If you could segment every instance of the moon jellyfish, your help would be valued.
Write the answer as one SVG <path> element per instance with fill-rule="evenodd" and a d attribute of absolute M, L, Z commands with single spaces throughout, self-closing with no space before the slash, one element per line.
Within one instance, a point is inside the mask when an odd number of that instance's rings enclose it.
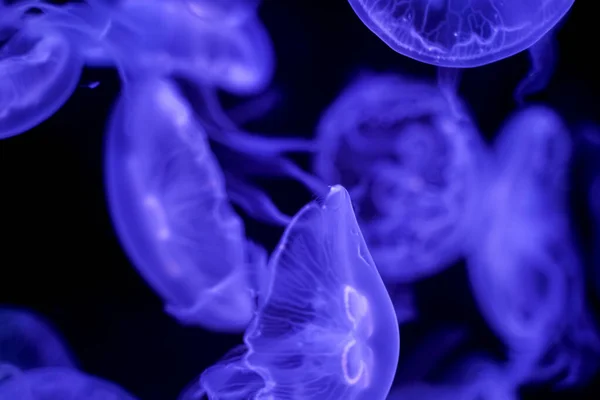
<path fill-rule="evenodd" d="M 9 363 L 23 370 L 41 367 L 66 367 L 75 368 L 75 363 L 66 345 L 58 333 L 54 331 L 50 324 L 39 316 L 23 310 L 7 308 L 0 308 L 0 363 Z"/>
<path fill-rule="evenodd" d="M 368 251 L 352 209 L 348 192 L 342 186 L 334 186 L 322 202 L 312 202 L 299 211 L 287 228 L 269 263 L 270 282 L 267 289 L 259 298 L 259 308 L 245 335 L 245 346 L 234 349 L 225 359 L 202 374 L 196 391 L 188 391 L 182 399 L 191 400 L 206 394 L 212 399 L 242 398 L 232 396 L 243 392 L 246 399 L 320 399 L 358 399 L 381 400 L 386 397 L 394 377 L 399 354 L 399 330 L 393 306 Z"/>
<path fill-rule="evenodd" d="M 90 65 L 107 66 L 111 60 L 135 75 L 150 74 L 161 76 L 178 75 L 206 85 L 212 85 L 235 94 L 244 95 L 254 94 L 262 91 L 270 84 L 274 71 L 274 53 L 268 33 L 257 17 L 249 18 L 232 25 L 208 23 L 198 16 L 198 2 L 188 1 L 188 7 L 182 6 L 181 1 L 155 1 L 127 0 L 110 10 L 110 25 L 106 27 L 100 43 L 112 51 L 103 55 L 101 49 L 97 47 L 89 57 Z"/>
<path fill-rule="evenodd" d="M 20 134 L 41 123 L 55 113 L 71 96 L 78 84 L 83 64 L 81 57 L 73 48 L 65 35 L 45 22 L 43 16 L 20 16 L 20 10 L 2 9 L 0 21 L 0 139 Z"/>
<path fill-rule="evenodd" d="M 323 115 L 317 129 L 317 150 L 314 169 L 317 175 L 330 184 L 341 184 L 348 189 L 357 209 L 357 217 L 377 266 L 386 283 L 409 282 L 438 272 L 456 260 L 462 251 L 464 237 L 477 201 L 479 176 L 485 160 L 484 148 L 474 127 L 464 115 L 457 117 L 443 94 L 434 86 L 388 74 L 363 74 L 344 90 Z"/>
<path fill-rule="evenodd" d="M 473 290 L 484 316 L 491 327 L 509 348 L 512 356 L 532 366 L 532 379 L 541 380 L 567 370 L 564 384 L 568 384 L 586 374 L 586 358 L 597 357 L 600 350 L 597 335 L 589 319 L 583 297 L 583 285 L 579 260 L 573 246 L 565 202 L 566 177 L 571 148 L 569 133 L 558 115 L 546 107 L 537 106 L 528 108 L 511 117 L 502 130 L 495 145 L 497 165 L 495 175 L 484 200 L 480 222 L 472 232 L 476 239 L 470 253 L 468 269 Z"/>
<path fill-rule="evenodd" d="M 242 222 L 229 204 L 222 173 L 210 149 L 203 128 L 195 121 L 193 113 L 174 85 L 166 80 L 150 80 L 129 84 L 126 92 L 116 107 L 109 130 L 106 148 L 106 181 L 109 204 L 115 226 L 124 247 L 139 271 L 167 303 L 167 311 L 184 323 L 195 323 L 218 331 L 243 330 L 253 316 L 254 308 L 253 291 L 250 282 L 252 276 L 260 276 L 264 251 L 245 240 Z"/>
<path fill-rule="evenodd" d="M 491 0 L 471 2 L 432 0 L 349 0 L 351 7 L 366 26 L 396 52 L 421 62 L 446 67 L 457 67 L 464 68 L 481 66 L 506 58 L 531 47 L 553 28 L 565 15 L 573 4 L 575 0 L 509 0 L 503 1 Z"/>
<path fill-rule="evenodd" d="M 63 368 L 40 368 L 27 371 L 21 371 L 15 367 L 5 364 L 0 364 L 0 398 L 15 400 L 134 400 L 134 397 L 118 386 L 102 379 L 85 374 L 73 369 Z"/>

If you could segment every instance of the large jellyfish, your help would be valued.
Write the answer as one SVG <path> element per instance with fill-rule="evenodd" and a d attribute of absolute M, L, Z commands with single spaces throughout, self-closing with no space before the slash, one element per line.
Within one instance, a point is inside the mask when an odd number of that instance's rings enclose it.
<path fill-rule="evenodd" d="M 394 377 L 399 355 L 399 330 L 392 303 L 374 265 L 354 215 L 348 192 L 339 185 L 333 187 L 321 203 L 313 202 L 304 207 L 292 220 L 270 260 L 269 267 L 270 278 L 267 289 L 259 299 L 259 308 L 245 335 L 245 345 L 235 349 L 220 363 L 204 372 L 194 390 L 188 389 L 181 398 L 187 400 L 196 399 L 205 394 L 211 399 L 290 399 L 315 400 L 356 399 L 381 400 L 386 397 Z"/>
<path fill-rule="evenodd" d="M 58 367 L 75 368 L 75 363 L 73 358 L 59 334 L 55 332 L 48 322 L 33 313 L 23 310 L 4 307 L 0 309 L 0 363 L 9 363 L 23 370 L 42 367 Z"/>
<path fill-rule="evenodd" d="M 134 397 L 118 386 L 105 380 L 82 373 L 72 369 L 56 367 L 40 368 L 26 371 L 22 371 L 16 367 L 9 364 L 0 364 L 0 398 L 14 400 L 134 400 Z"/>
<path fill-rule="evenodd" d="M 31 2 L 18 4 L 11 8 L 7 6 L 0 6 L 0 90 L 0 139 L 10 137 L 27 131 L 50 117 L 67 101 L 74 91 L 78 83 L 83 65 L 83 59 L 71 44 L 65 32 L 55 27 L 45 15 L 32 15 L 25 13 Z M 42 9 L 52 9 L 52 7 L 40 5 Z M 71 21 L 75 27 L 75 21 Z"/>
<path fill-rule="evenodd" d="M 573 5 L 574 0 L 477 0 L 468 2 L 456 0 L 349 0 L 350 4 L 358 16 L 368 28 L 394 50 L 401 54 L 422 62 L 444 67 L 474 67 L 491 63 L 515 54 L 531 47 L 553 28 L 563 17 Z"/>
<path fill-rule="evenodd" d="M 92 14 L 100 8 L 100 15 L 108 15 L 108 22 L 101 38 L 90 37 L 81 50 L 86 56 L 87 65 L 94 67 L 118 66 L 133 75 L 148 74 L 167 76 L 174 74 L 205 85 L 211 85 L 238 95 L 247 95 L 261 92 L 270 84 L 274 71 L 274 53 L 268 33 L 256 15 L 252 14 L 234 24 L 212 23 L 199 16 L 200 11 L 212 4 L 218 9 L 221 2 L 193 1 L 159 1 L 125 0 L 115 6 L 104 7 L 96 2 L 92 4 Z M 85 19 L 91 19 L 87 5 L 72 4 L 67 7 L 71 13 L 85 14 Z"/>
<path fill-rule="evenodd" d="M 199 324 L 215 330 L 244 330 L 254 313 L 254 291 L 251 281 L 260 274 L 267 258 L 262 249 L 245 240 L 242 222 L 229 203 L 224 184 L 224 177 L 210 149 L 204 130 L 173 83 L 158 79 L 130 83 L 116 107 L 109 130 L 106 148 L 106 181 L 109 205 L 118 234 L 127 252 L 140 272 L 166 301 L 168 311 L 183 322 Z"/>
<path fill-rule="evenodd" d="M 565 386 L 589 375 L 589 360 L 598 356 L 599 343 L 585 306 L 580 262 L 574 249 L 566 209 L 567 168 L 571 152 L 569 133 L 558 115 L 547 107 L 535 106 L 526 109 L 511 117 L 502 130 L 495 145 L 497 165 L 494 178 L 486 192 L 479 223 L 474 224 L 472 249 L 469 255 L 468 269 L 473 290 L 484 316 L 492 328 L 505 343 L 512 357 L 524 364 L 531 364 L 531 380 L 543 380 L 563 373 Z"/>
<path fill-rule="evenodd" d="M 389 74 L 364 74 L 349 85 L 323 115 L 317 129 L 317 154 L 315 158 L 315 173 L 329 184 L 340 184 L 347 188 L 356 206 L 358 219 L 378 269 L 387 283 L 412 281 L 435 273 L 456 260 L 461 253 L 466 230 L 477 202 L 478 184 L 486 159 L 483 145 L 474 127 L 461 110 L 456 114 L 445 96 L 435 86 Z"/>

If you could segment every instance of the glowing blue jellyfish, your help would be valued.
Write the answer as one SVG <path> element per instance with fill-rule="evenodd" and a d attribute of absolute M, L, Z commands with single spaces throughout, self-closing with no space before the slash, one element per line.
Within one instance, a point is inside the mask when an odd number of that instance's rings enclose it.
<path fill-rule="evenodd" d="M 108 9 L 95 5 L 110 16 L 110 24 L 106 26 L 100 41 L 95 42 L 101 46 L 93 46 L 93 51 L 87 53 L 88 66 L 107 66 L 111 63 L 134 75 L 149 74 L 160 76 L 177 75 L 205 85 L 212 85 L 235 94 L 246 95 L 261 92 L 270 84 L 274 71 L 274 52 L 267 32 L 256 16 L 244 19 L 235 24 L 209 23 L 197 15 L 200 11 L 199 3 L 209 3 L 188 0 L 186 7 L 183 1 L 158 1 L 126 0 Z"/>
<path fill-rule="evenodd" d="M 27 371 L 22 371 L 15 367 L 8 364 L 0 364 L 0 398 L 14 400 L 134 400 L 135 398 L 124 390 L 113 383 L 67 368 L 40 368 Z"/>
<path fill-rule="evenodd" d="M 528 108 L 510 118 L 500 133 L 495 146 L 497 165 L 495 175 L 482 202 L 480 221 L 473 230 L 473 247 L 470 253 L 468 270 L 476 298 L 485 317 L 492 328 L 508 347 L 513 357 L 531 365 L 531 379 L 540 380 L 563 373 L 565 385 L 576 381 L 586 374 L 585 358 L 597 358 L 600 345 L 585 306 L 580 262 L 573 246 L 566 209 L 567 167 L 571 152 L 569 133 L 558 115 L 548 108 L 538 106 Z"/>
<path fill-rule="evenodd" d="M 0 363 L 9 363 L 21 369 L 29 369 L 41 367 L 60 367 L 75 368 L 75 362 L 59 334 L 53 330 L 49 323 L 39 316 L 23 310 L 8 308 L 0 308 Z"/>
<path fill-rule="evenodd" d="M 237 348 L 226 357 L 226 361 L 208 369 L 201 377 L 198 390 L 188 390 L 183 399 L 195 399 L 205 393 L 212 399 L 246 398 L 251 399 L 320 399 L 359 399 L 380 400 L 385 398 L 393 380 L 399 354 L 399 336 L 398 325 L 392 304 L 368 251 L 352 209 L 348 192 L 342 186 L 333 186 L 321 204 L 313 202 L 304 207 L 294 218 L 286 230 L 269 263 L 270 280 L 267 289 L 259 298 L 259 309 L 245 336 L 245 347 Z M 233 397 L 234 394 L 244 393 L 244 397 Z"/>
<path fill-rule="evenodd" d="M 55 28 L 42 16 L 23 16 L 24 4 L 14 9 L 5 7 L 1 12 L 0 23 L 0 139 L 10 137 L 27 131 L 53 115 L 71 96 L 77 85 L 84 62 L 62 31 Z"/>
<path fill-rule="evenodd" d="M 454 113 L 445 96 L 434 86 L 393 75 L 364 74 L 345 89 L 323 115 L 317 129 L 317 151 L 314 167 L 316 174 L 330 184 L 340 184 L 347 188 L 357 208 L 357 217 L 377 266 L 386 283 L 411 281 L 436 273 L 457 259 L 462 250 L 463 242 L 478 195 L 479 174 L 486 159 L 483 146 L 474 127 L 461 110 L 461 116 Z"/>
<path fill-rule="evenodd" d="M 358 16 L 368 28 L 394 50 L 401 54 L 425 63 L 446 67 L 474 67 L 491 63 L 510 56 L 529 48 L 552 29 L 563 17 L 573 4 L 575 0 L 507 0 L 503 1 L 493 0 L 466 2 L 454 0 L 349 0 L 350 4 Z"/>
<path fill-rule="evenodd" d="M 108 134 L 106 149 L 106 180 L 109 202 L 113 220 L 122 243 L 140 272 L 166 301 L 168 311 L 183 322 L 194 323 L 216 330 L 244 330 L 253 315 L 255 289 L 250 281 L 261 275 L 260 270 L 266 262 L 263 250 L 245 240 L 242 222 L 230 205 L 224 185 L 224 177 L 210 149 L 204 130 L 173 83 L 162 80 L 150 80 L 130 84 L 116 108 Z"/>

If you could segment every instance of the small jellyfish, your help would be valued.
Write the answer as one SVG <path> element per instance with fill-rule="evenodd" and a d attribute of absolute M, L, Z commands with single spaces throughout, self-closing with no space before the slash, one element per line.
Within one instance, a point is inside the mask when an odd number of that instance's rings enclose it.
<path fill-rule="evenodd" d="M 41 368 L 25 371 L 21 371 L 11 365 L 0 365 L 0 398 L 14 400 L 136 400 L 133 396 L 115 384 L 83 373 L 73 369 L 55 367 Z M 3 369 L 5 371 L 3 380 L 2 376 Z"/>
<path fill-rule="evenodd" d="M 472 248 L 468 257 L 468 269 L 472 287 L 481 310 L 491 327 L 506 345 L 511 355 L 532 366 L 532 380 L 538 373 L 544 375 L 564 369 L 572 369 L 565 383 L 578 379 L 580 361 L 588 357 L 597 357 L 599 346 L 597 335 L 590 321 L 584 302 L 580 261 L 574 247 L 566 209 L 567 170 L 571 149 L 569 133 L 558 115 L 549 108 L 534 105 L 511 117 L 505 125 L 495 143 L 496 163 L 494 175 L 483 199 L 479 223 L 474 224 Z M 555 353 L 550 359 L 543 359 L 551 351 Z M 552 365 L 539 365 L 548 362 Z"/>
<path fill-rule="evenodd" d="M 54 114 L 71 96 L 78 84 L 83 65 L 83 61 L 62 31 L 53 27 L 44 16 L 21 15 L 22 9 L 2 10 L 11 16 L 7 19 L 3 19 L 4 15 L 0 16 L 0 139 L 18 135 L 36 126 Z"/>
<path fill-rule="evenodd" d="M 439 66 L 464 68 L 481 66 L 506 58 L 531 47 L 559 23 L 574 3 L 574 0 L 494 0 L 467 2 L 455 0 L 349 0 L 351 7 L 366 26 L 396 52 L 422 62 Z"/>
<path fill-rule="evenodd" d="M 312 202 L 299 211 L 287 228 L 269 263 L 270 278 L 268 289 L 259 298 L 259 308 L 245 335 L 246 353 L 240 357 L 233 357 L 231 363 L 220 363 L 203 374 L 199 383 L 212 392 L 211 399 L 228 399 L 234 388 L 239 394 L 244 380 L 256 390 L 260 383 L 256 374 L 262 378 L 263 384 L 259 390 L 243 398 L 252 399 L 300 399 L 304 400 L 347 399 L 382 400 L 386 397 L 393 381 L 398 360 L 400 343 L 398 325 L 392 303 L 374 265 L 354 215 L 348 192 L 339 185 L 333 187 L 321 203 Z M 240 374 L 244 370 L 249 374 L 245 378 Z"/>
<path fill-rule="evenodd" d="M 177 75 L 205 85 L 211 85 L 238 95 L 248 95 L 262 92 L 270 83 L 274 73 L 274 53 L 268 33 L 257 17 L 247 18 L 234 25 L 208 23 L 198 16 L 198 1 L 187 0 L 188 7 L 182 6 L 182 1 L 157 1 L 125 0 L 109 11 L 110 21 L 103 33 L 99 46 L 93 46 L 91 51 L 87 53 L 89 66 L 107 67 L 111 61 L 131 75 L 149 74 L 160 76 Z"/>
<path fill-rule="evenodd" d="M 409 282 L 434 274 L 452 263 L 460 256 L 471 215 L 478 202 L 478 187 L 487 156 L 476 130 L 460 109 L 460 118 L 454 113 L 446 97 L 435 86 L 389 74 L 363 74 L 344 90 L 322 116 L 317 129 L 317 151 L 314 164 L 315 174 L 330 184 L 340 184 L 348 189 L 356 206 L 358 219 L 375 262 L 386 283 Z"/>
<path fill-rule="evenodd" d="M 105 169 L 108 200 L 115 227 L 123 245 L 134 264 L 155 290 L 166 300 L 167 310 L 182 322 L 198 324 L 210 329 L 225 331 L 243 330 L 253 316 L 254 306 L 252 280 L 259 280 L 266 263 L 262 248 L 245 241 L 243 223 L 229 203 L 222 172 L 210 149 L 205 132 L 175 85 L 168 80 L 152 79 L 128 84 L 122 98 L 116 106 L 108 134 Z"/>
<path fill-rule="evenodd" d="M 43 367 L 60 367 L 75 368 L 75 362 L 66 345 L 60 336 L 47 321 L 35 314 L 24 310 L 2 307 L 0 311 L 0 363 L 8 363 L 24 370 Z"/>

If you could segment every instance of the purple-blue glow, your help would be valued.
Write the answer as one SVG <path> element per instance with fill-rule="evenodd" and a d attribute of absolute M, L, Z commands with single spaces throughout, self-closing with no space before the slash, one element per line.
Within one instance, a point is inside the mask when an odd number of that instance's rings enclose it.
<path fill-rule="evenodd" d="M 318 150 L 314 164 L 316 174 L 329 184 L 340 184 L 347 188 L 357 208 L 357 218 L 379 271 L 386 282 L 408 282 L 437 273 L 456 260 L 461 254 L 466 233 L 479 193 L 479 174 L 487 157 L 476 130 L 464 113 L 459 118 L 455 115 L 445 96 L 433 85 L 390 74 L 363 74 L 346 88 L 322 115 L 317 131 Z"/>

